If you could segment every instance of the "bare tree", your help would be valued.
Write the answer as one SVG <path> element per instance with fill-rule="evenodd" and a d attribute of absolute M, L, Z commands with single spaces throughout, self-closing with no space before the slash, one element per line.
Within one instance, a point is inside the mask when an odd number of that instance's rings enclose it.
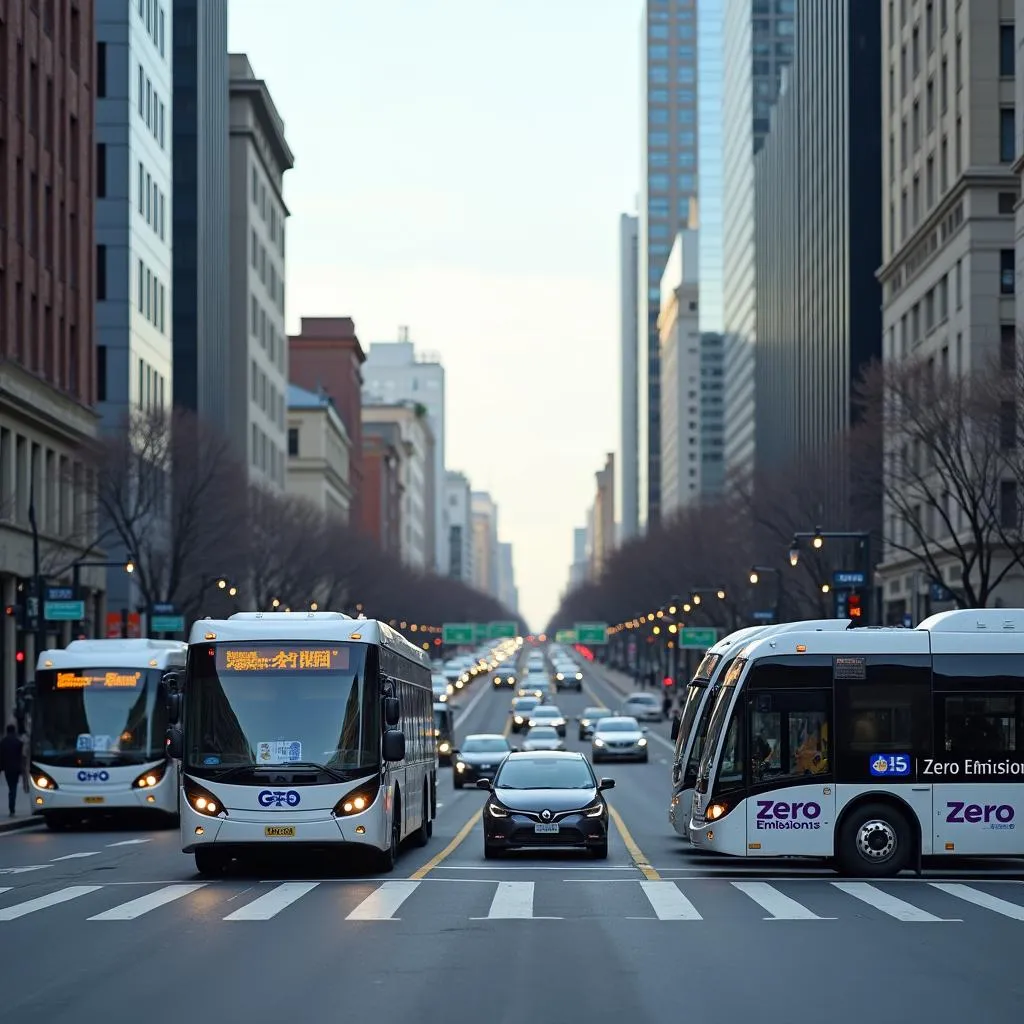
<path fill-rule="evenodd" d="M 1016 485 L 1022 476 L 1013 379 L 987 368 L 961 375 L 944 374 L 919 359 L 869 368 L 857 392 L 866 419 L 882 425 L 863 454 L 883 467 L 885 506 L 884 538 L 889 562 L 901 558 L 920 569 L 930 582 L 947 587 L 961 607 L 987 607 L 997 587 L 1024 558 L 1024 540 Z M 949 582 L 942 570 L 952 564 L 959 582 Z"/>

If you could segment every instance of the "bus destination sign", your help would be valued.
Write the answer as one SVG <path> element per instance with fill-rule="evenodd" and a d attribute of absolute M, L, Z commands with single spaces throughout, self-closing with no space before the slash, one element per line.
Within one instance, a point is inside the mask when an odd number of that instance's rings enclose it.
<path fill-rule="evenodd" d="M 246 645 L 242 646 L 219 646 L 216 650 L 216 664 L 218 672 L 239 673 L 276 672 L 344 671 L 349 668 L 350 655 L 348 647 L 271 645 Z"/>
<path fill-rule="evenodd" d="M 85 689 L 92 688 L 115 689 L 133 689 L 138 687 L 142 676 L 141 671 L 111 670 L 62 671 L 58 670 L 56 674 L 56 689 Z"/>

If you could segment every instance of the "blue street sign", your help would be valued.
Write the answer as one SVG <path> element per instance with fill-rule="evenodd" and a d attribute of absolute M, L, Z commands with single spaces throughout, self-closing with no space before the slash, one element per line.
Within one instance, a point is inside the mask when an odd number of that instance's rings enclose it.
<path fill-rule="evenodd" d="M 953 595 L 951 591 L 941 584 L 936 583 L 932 583 L 930 587 L 930 594 L 932 602 L 948 602 L 953 600 Z"/>
<path fill-rule="evenodd" d="M 865 572 L 838 571 L 833 573 L 833 585 L 837 587 L 844 586 L 852 586 L 854 587 L 863 586 L 865 582 Z"/>
<path fill-rule="evenodd" d="M 760 622 L 771 622 L 774 618 L 774 612 L 767 610 L 762 610 L 760 611 L 755 611 L 751 614 L 753 619 Z"/>
<path fill-rule="evenodd" d="M 906 628 L 913 628 L 913 616 L 907 612 L 903 617 L 903 626 Z"/>

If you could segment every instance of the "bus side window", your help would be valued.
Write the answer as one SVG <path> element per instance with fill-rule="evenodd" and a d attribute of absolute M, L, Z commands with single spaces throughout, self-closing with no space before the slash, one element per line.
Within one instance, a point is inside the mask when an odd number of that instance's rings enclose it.
<path fill-rule="evenodd" d="M 1009 694 L 942 694 L 937 697 L 937 732 L 940 727 L 945 751 L 957 756 L 967 756 L 986 753 L 1010 753 L 1019 750 L 1019 733 L 1021 721 L 1021 696 Z"/>
<path fill-rule="evenodd" d="M 776 786 L 788 779 L 795 781 L 829 775 L 831 771 L 830 744 L 831 693 L 826 690 L 798 690 L 764 691 L 758 690 L 753 695 L 750 705 L 750 757 L 753 786 L 761 783 Z"/>

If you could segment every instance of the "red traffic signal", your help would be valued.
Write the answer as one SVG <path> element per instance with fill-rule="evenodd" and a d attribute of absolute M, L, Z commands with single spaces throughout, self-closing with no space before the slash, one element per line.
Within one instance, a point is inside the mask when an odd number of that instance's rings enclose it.
<path fill-rule="evenodd" d="M 666 676 L 663 680 L 663 687 L 668 688 L 672 687 L 674 684 L 673 678 Z"/>
<path fill-rule="evenodd" d="M 16 662 L 21 663 L 25 661 L 25 652 L 20 650 L 16 652 Z"/>
<path fill-rule="evenodd" d="M 849 594 L 847 601 L 847 613 L 849 618 L 854 619 L 858 619 L 862 617 L 862 608 L 861 597 L 859 593 L 853 592 Z"/>

